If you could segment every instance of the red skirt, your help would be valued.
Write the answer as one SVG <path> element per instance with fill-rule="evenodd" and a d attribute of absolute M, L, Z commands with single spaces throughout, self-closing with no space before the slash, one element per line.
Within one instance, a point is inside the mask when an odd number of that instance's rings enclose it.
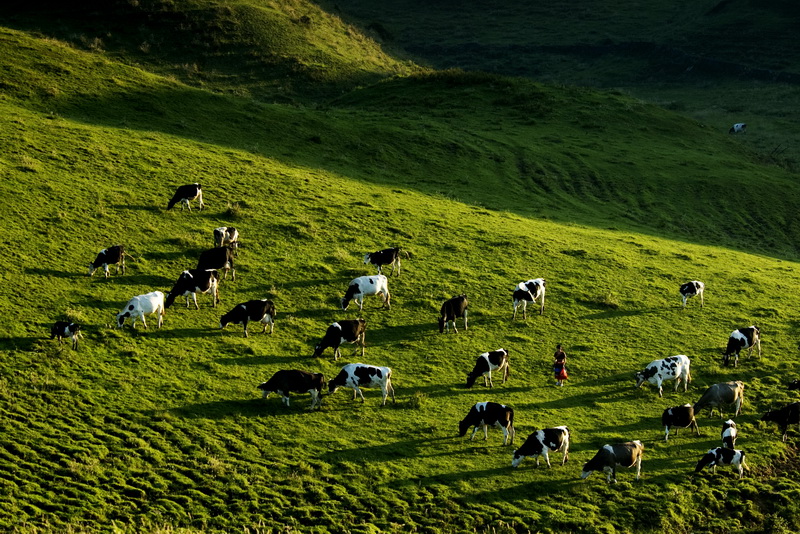
<path fill-rule="evenodd" d="M 559 368 L 558 367 L 554 369 L 554 375 L 555 379 L 560 380 L 564 380 L 568 379 L 568 374 L 565 366 Z"/>

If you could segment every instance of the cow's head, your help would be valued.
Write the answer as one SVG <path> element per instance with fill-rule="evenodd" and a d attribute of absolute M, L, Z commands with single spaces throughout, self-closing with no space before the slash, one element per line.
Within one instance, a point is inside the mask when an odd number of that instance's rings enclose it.
<path fill-rule="evenodd" d="M 328 382 L 328 395 L 332 394 L 336 392 L 340 386 L 334 383 L 336 379 L 333 379 Z"/>
<path fill-rule="evenodd" d="M 317 357 L 321 356 L 324 351 L 324 347 L 325 348 L 322 344 L 319 344 L 315 347 L 314 352 L 312 356 Z"/>
<path fill-rule="evenodd" d="M 365 264 L 370 263 L 371 253 L 367 253 L 364 255 L 363 262 Z"/>
<path fill-rule="evenodd" d="M 512 468 L 515 468 L 519 466 L 522 461 L 525 457 L 524 455 L 519 454 L 519 449 L 518 449 L 513 452 Z"/>
<path fill-rule="evenodd" d="M 461 437 L 465 436 L 470 426 L 472 426 L 467 419 L 465 419 L 459 422 L 459 436 Z"/>
<path fill-rule="evenodd" d="M 778 418 L 778 414 L 779 410 L 769 410 L 762 416 L 761 421 L 765 421 L 769 422 L 770 421 L 777 422 Z"/>
<path fill-rule="evenodd" d="M 466 384 L 466 388 L 471 388 L 474 384 L 480 374 L 467 373 Z"/>
<path fill-rule="evenodd" d="M 438 318 L 438 324 L 440 333 L 444 333 L 444 330 L 446 321 L 444 317 L 443 316 Z"/>
<path fill-rule="evenodd" d="M 115 316 L 118 328 L 122 328 L 124 324 L 125 319 L 129 317 L 130 317 L 130 313 L 126 311 L 127 312 L 115 314 Z"/>

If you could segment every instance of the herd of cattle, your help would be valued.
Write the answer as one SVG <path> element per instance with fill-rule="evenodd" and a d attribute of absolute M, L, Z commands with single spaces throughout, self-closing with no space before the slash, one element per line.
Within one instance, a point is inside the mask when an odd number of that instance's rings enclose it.
<path fill-rule="evenodd" d="M 215 308 L 219 301 L 220 270 L 236 279 L 234 265 L 239 245 L 239 231 L 231 227 L 220 227 L 213 230 L 215 247 L 200 254 L 196 268 L 183 271 L 167 295 L 159 291 L 133 296 L 116 316 L 117 327 L 122 328 L 126 319 L 130 319 L 134 329 L 138 318 L 147 329 L 145 316 L 156 314 L 160 329 L 167 308 L 179 297 L 192 298 L 197 309 L 197 294 L 210 294 Z M 326 383 L 323 374 L 299 370 L 280 370 L 258 387 L 265 398 L 272 393 L 279 394 L 287 407 L 290 393 L 310 393 L 311 409 L 320 408 L 324 388 L 329 395 L 342 387 L 352 388 L 354 401 L 359 395 L 364 403 L 362 388 L 381 388 L 383 406 L 390 394 L 395 402 L 391 368 L 356 363 L 344 365 L 336 377 Z M 745 386 L 740 380 L 715 384 L 708 388 L 696 403 L 667 408 L 661 416 L 667 442 L 671 429 L 688 428 L 700 433 L 695 417 L 701 410 L 717 408 L 722 418 L 722 406 L 733 405 L 734 417 L 740 414 Z M 378 275 L 357 277 L 351 281 L 341 301 L 342 311 L 355 299 L 362 311 L 365 296 L 379 295 L 385 308 L 391 307 L 388 281 L 381 268 L 389 264 L 400 275 L 401 248 L 397 247 L 366 254 L 363 263 L 377 265 Z M 636 480 L 640 477 L 644 447 L 639 440 L 605 445 L 583 467 L 581 479 L 596 471 L 606 472 L 608 482 L 616 481 L 616 467 L 636 467 Z M 490 425 L 503 431 L 503 445 L 513 444 L 515 436 L 513 408 L 494 402 L 478 402 L 459 424 L 459 435 L 463 437 L 472 426 L 471 440 L 482 427 L 486 440 Z M 570 432 L 566 425 L 534 431 L 513 454 L 512 466 L 517 467 L 525 457 L 543 457 L 550 468 L 549 452 L 562 452 L 562 466 L 568 459 Z M 635 375 L 637 388 L 646 381 L 657 387 L 659 396 L 663 394 L 662 384 L 668 380 L 675 380 L 675 392 L 682 381 L 686 393 L 691 378 L 689 357 L 677 355 L 652 362 Z M 734 420 L 728 419 L 723 423 L 721 432 L 722 446 L 710 450 L 696 463 L 695 472 L 719 465 L 732 465 L 742 478 L 745 465 L 745 452 L 735 448 L 737 429 Z M 333 348 L 334 361 L 340 358 L 340 346 L 345 343 L 355 344 L 364 357 L 366 320 L 360 319 L 334 321 L 312 353 L 320 357 L 327 348 Z M 240 303 L 220 317 L 220 329 L 229 324 L 241 324 L 247 338 L 249 322 L 260 322 L 273 333 L 276 310 L 273 301 L 262 299 Z M 478 378 L 483 377 L 485 386 L 493 387 L 492 371 L 502 372 L 503 382 L 508 379 L 510 368 L 508 350 L 500 349 L 481 354 L 467 377 L 466 387 L 472 387 Z M 747 348 L 749 356 L 755 347 L 761 357 L 760 330 L 756 325 L 732 331 L 723 358 L 723 364 L 737 366 L 740 352 Z M 544 314 L 546 282 L 542 277 L 519 283 L 512 291 L 513 321 L 521 304 L 525 319 L 527 303 L 540 303 L 539 313 Z M 442 303 L 438 322 L 440 333 L 457 332 L 456 319 L 463 318 L 464 330 L 468 328 L 468 300 L 466 295 L 459 295 Z M 101 266 L 107 279 L 114 264 L 117 274 L 124 274 L 127 253 L 121 244 L 100 251 L 87 270 L 90 277 Z M 794 402 L 779 409 L 768 411 L 761 419 L 778 423 L 785 442 L 789 424 L 800 424 L 800 402 Z M 180 186 L 168 204 L 168 210 L 178 204 L 191 210 L 190 201 L 198 200 L 200 210 L 204 207 L 200 184 Z M 73 348 L 77 349 L 82 330 L 79 324 L 58 320 L 51 329 L 51 338 L 71 339 Z M 698 297 L 702 308 L 705 285 L 699 281 L 691 281 L 679 286 L 683 308 L 690 297 Z M 800 389 L 800 381 L 794 380 L 788 389 Z"/>

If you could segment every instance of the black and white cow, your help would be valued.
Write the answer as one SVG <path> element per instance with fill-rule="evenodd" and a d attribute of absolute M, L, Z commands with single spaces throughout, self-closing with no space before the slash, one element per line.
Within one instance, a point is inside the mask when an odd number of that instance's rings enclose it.
<path fill-rule="evenodd" d="M 56 321 L 51 329 L 51 339 L 58 339 L 59 344 L 63 343 L 63 339 L 69 337 L 72 341 L 72 348 L 77 350 L 79 337 L 82 337 L 81 326 L 75 323 L 64 321 Z"/>
<path fill-rule="evenodd" d="M 145 294 L 134 296 L 128 302 L 116 316 L 117 324 L 118 328 L 122 328 L 126 318 L 130 317 L 132 321 L 131 327 L 135 329 L 136 320 L 140 318 L 146 330 L 148 328 L 144 317 L 154 313 L 158 315 L 158 328 L 162 327 L 165 310 L 165 295 L 159 291 L 155 291 Z"/>
<path fill-rule="evenodd" d="M 584 465 L 581 475 L 581 479 L 585 479 L 595 471 L 602 471 L 607 474 L 607 481 L 616 483 L 616 468 L 619 466 L 628 468 L 636 466 L 636 481 L 640 478 L 642 460 L 644 448 L 643 444 L 637 440 L 634 441 L 611 445 L 607 444 L 600 448 L 593 458 Z"/>
<path fill-rule="evenodd" d="M 341 306 L 342 310 L 346 310 L 353 299 L 357 302 L 361 311 L 363 311 L 363 304 L 365 296 L 378 295 L 382 297 L 383 303 L 382 307 L 390 308 L 390 294 L 388 288 L 388 280 L 386 276 L 382 275 L 376 275 L 372 276 L 364 276 L 358 277 L 352 280 L 349 285 L 345 295 L 341 300 Z"/>
<path fill-rule="evenodd" d="M 441 307 L 438 322 L 440 333 L 449 333 L 450 323 L 452 323 L 454 332 L 458 334 L 455 321 L 457 317 L 463 317 L 465 330 L 468 330 L 468 301 L 466 293 L 452 298 L 444 302 Z"/>
<path fill-rule="evenodd" d="M 470 427 L 474 427 L 470 439 L 473 440 L 479 428 L 483 428 L 484 434 L 484 440 L 488 440 L 488 426 L 496 426 L 503 431 L 503 445 L 509 444 L 513 444 L 515 435 L 514 422 L 514 412 L 512 408 L 495 402 L 480 402 L 472 406 L 465 418 L 459 422 L 459 436 L 464 436 Z M 510 435 L 510 442 L 507 441 Z"/>
<path fill-rule="evenodd" d="M 800 390 L 800 379 L 795 379 L 790 382 L 788 386 L 788 390 Z"/>
<path fill-rule="evenodd" d="M 723 448 L 734 449 L 735 447 L 735 442 L 738 435 L 738 431 L 735 422 L 731 419 L 726 420 L 722 426 L 721 437 L 723 444 Z"/>
<path fill-rule="evenodd" d="M 325 384 L 325 379 L 323 373 L 315 373 L 299 370 L 279 370 L 267 381 L 256 387 L 263 391 L 263 398 L 267 398 L 270 393 L 276 393 L 282 396 L 282 402 L 288 407 L 290 404 L 289 394 L 292 392 L 297 393 L 309 393 L 311 396 L 311 404 L 310 409 L 321 407 L 321 400 L 322 390 Z"/>
<path fill-rule="evenodd" d="M 528 280 L 527 282 L 521 282 L 514 288 L 512 297 L 513 301 L 513 311 L 512 320 L 516 319 L 517 309 L 521 303 L 523 310 L 523 318 L 526 319 L 526 308 L 528 302 L 533 302 L 540 301 L 540 315 L 543 314 L 545 303 L 545 287 L 547 282 L 542 278 Z"/>
<path fill-rule="evenodd" d="M 722 405 L 733 404 L 735 409 L 734 417 L 740 414 L 743 401 L 744 384 L 740 381 L 729 381 L 731 382 L 718 383 L 710 386 L 697 402 L 693 406 L 695 414 L 700 414 L 701 410 L 708 407 L 711 415 L 714 407 L 718 407 L 722 418 Z"/>
<path fill-rule="evenodd" d="M 186 207 L 191 211 L 190 201 L 197 199 L 199 203 L 199 209 L 202 210 L 204 206 L 202 195 L 202 189 L 199 183 L 185 185 L 179 186 L 168 204 L 167 211 L 180 201 L 182 210 Z"/>
<path fill-rule="evenodd" d="M 237 229 L 233 227 L 219 227 L 214 229 L 213 233 L 214 241 L 214 245 L 216 248 L 228 246 L 235 251 L 238 249 L 239 243 L 239 233 Z"/>
<path fill-rule="evenodd" d="M 743 476 L 745 464 L 745 452 L 741 450 L 731 449 L 729 448 L 719 447 L 710 450 L 699 460 L 695 468 L 694 474 L 699 473 L 704 467 L 711 466 L 715 474 L 717 465 L 730 465 L 738 470 L 740 480 Z"/>
<path fill-rule="evenodd" d="M 382 406 L 386 404 L 388 395 L 391 394 L 393 402 L 396 402 L 394 389 L 391 383 L 391 378 L 392 370 L 388 367 L 381 367 L 357 363 L 352 363 L 344 366 L 336 377 L 328 382 L 329 394 L 333 394 L 339 387 L 348 387 L 353 389 L 353 400 L 355 400 L 357 395 L 361 396 L 362 403 L 366 401 L 360 388 L 365 388 L 380 387 L 382 392 Z"/>
<path fill-rule="evenodd" d="M 745 123 L 736 123 L 732 125 L 732 126 L 729 130 L 729 134 L 747 133 L 746 132 L 747 124 Z"/>
<path fill-rule="evenodd" d="M 704 307 L 704 291 L 705 287 L 703 282 L 697 281 L 695 280 L 682 284 L 679 289 L 682 299 L 682 307 L 685 308 L 689 298 L 697 296 L 700 297 L 701 307 Z"/>
<path fill-rule="evenodd" d="M 758 356 L 761 357 L 760 329 L 754 325 L 752 326 L 735 330 L 731 333 L 724 353 L 723 363 L 726 367 L 729 363 L 732 356 L 733 357 L 734 367 L 738 366 L 739 353 L 743 349 L 748 349 L 748 357 L 750 357 L 754 347 L 758 349 Z"/>
<path fill-rule="evenodd" d="M 563 453 L 562 466 L 568 461 L 568 455 L 570 436 L 569 430 L 565 425 L 553 428 L 534 431 L 526 440 L 520 448 L 514 451 L 512 463 L 512 467 L 517 468 L 526 457 L 533 456 L 536 458 L 536 466 L 539 467 L 539 456 L 543 455 L 548 468 L 550 468 L 549 451 L 558 452 Z"/>
<path fill-rule="evenodd" d="M 357 319 L 355 320 L 344 320 L 335 322 L 329 326 L 324 336 L 320 342 L 315 348 L 313 356 L 317 357 L 321 356 L 326 348 L 331 347 L 334 349 L 334 356 L 335 362 L 340 356 L 340 345 L 344 343 L 349 343 L 360 344 L 361 348 L 361 356 L 364 357 L 365 337 L 365 327 L 366 323 L 364 319 Z M 356 345 L 356 354 L 358 349 Z"/>
<path fill-rule="evenodd" d="M 271 335 L 273 333 L 276 311 L 274 303 L 271 300 L 263 299 L 261 300 L 251 300 L 237 305 L 230 311 L 222 316 L 220 320 L 220 329 L 224 329 L 229 324 L 242 324 L 244 328 L 244 337 L 249 337 L 247 328 L 249 322 L 260 322 L 265 325 L 261 333 L 265 333 L 269 324 Z"/>
<path fill-rule="evenodd" d="M 761 419 L 763 421 L 773 422 L 777 423 L 782 434 L 782 441 L 785 442 L 787 438 L 788 428 L 789 424 L 796 424 L 800 425 L 800 402 L 794 402 L 776 410 L 771 410 L 766 412 Z"/>
<path fill-rule="evenodd" d="M 665 434 L 664 438 L 667 442 L 671 427 L 675 427 L 675 435 L 678 435 L 678 428 L 693 428 L 699 437 L 700 433 L 699 428 L 696 421 L 693 406 L 690 404 L 684 404 L 684 405 L 668 408 L 662 413 L 662 425 L 665 429 Z"/>
<path fill-rule="evenodd" d="M 491 375 L 492 371 L 503 371 L 503 384 L 507 381 L 510 371 L 508 351 L 502 348 L 494 351 L 482 353 L 477 359 L 473 370 L 467 375 L 466 384 L 466 388 L 471 388 L 474 384 L 478 377 L 483 376 L 485 386 L 493 387 Z"/>
<path fill-rule="evenodd" d="M 186 307 L 189 308 L 189 298 L 192 296 L 196 309 L 200 310 L 197 302 L 197 293 L 204 294 L 210 293 L 212 296 L 213 307 L 216 307 L 219 300 L 219 293 L 218 289 L 219 275 L 216 270 L 205 270 L 191 269 L 182 272 L 175 283 L 173 287 L 166 296 L 165 304 L 165 308 L 169 308 L 174 302 L 177 297 L 182 296 L 186 297 Z"/>
<path fill-rule="evenodd" d="M 394 248 L 389 248 L 374 252 L 365 254 L 363 260 L 365 265 L 369 263 L 378 266 L 378 274 L 382 274 L 382 266 L 387 265 L 391 265 L 393 274 L 396 266 L 398 277 L 400 273 L 400 257 L 401 247 L 396 247 Z"/>
<path fill-rule="evenodd" d="M 647 365 L 644 370 L 636 373 L 636 388 L 641 387 L 645 380 L 658 387 L 659 397 L 663 396 L 663 392 L 662 383 L 667 380 L 675 380 L 675 390 L 676 392 L 682 380 L 684 384 L 684 391 L 687 391 L 689 381 L 691 381 L 690 368 L 690 361 L 688 357 L 684 355 L 677 355 L 670 357 L 654 361 Z"/>
<path fill-rule="evenodd" d="M 230 270 L 232 275 L 232 280 L 235 280 L 235 270 L 233 249 L 228 246 L 223 246 L 210 249 L 204 251 L 200 254 L 196 268 L 198 270 L 224 270 L 223 280 L 227 278 L 228 270 Z"/>
<path fill-rule="evenodd" d="M 105 277 L 108 278 L 110 275 L 109 265 L 116 265 L 116 274 L 125 273 L 125 253 L 124 246 L 120 245 L 116 245 L 100 251 L 94 261 L 89 264 L 88 272 L 88 276 L 92 276 L 98 268 L 103 267 Z"/>

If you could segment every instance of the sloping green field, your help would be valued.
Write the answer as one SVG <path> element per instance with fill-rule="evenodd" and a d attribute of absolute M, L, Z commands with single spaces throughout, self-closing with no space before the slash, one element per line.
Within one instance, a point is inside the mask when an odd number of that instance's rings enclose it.
<path fill-rule="evenodd" d="M 734 139 L 629 97 L 450 71 L 396 77 L 316 104 L 273 104 L 187 85 L 115 59 L 7 28 L 0 31 L 2 217 L 7 245 L 2 259 L 0 369 L 0 529 L 10 531 L 488 532 L 795 531 L 800 527 L 795 428 L 784 445 L 776 428 L 759 421 L 762 411 L 795 399 L 785 386 L 798 367 L 796 185 L 787 171 L 761 164 Z M 212 241 L 212 229 L 222 224 L 239 227 L 242 238 L 236 281 L 222 281 L 220 308 L 201 295 L 199 311 L 177 305 L 167 311 L 163 329 L 114 329 L 113 317 L 132 295 L 167 289 Z M 709 384 L 736 379 L 746 382 L 744 414 L 736 419 L 750 468 L 742 481 L 726 468 L 690 477 L 702 453 L 720 444 L 718 416 L 700 415 L 701 437 L 681 433 L 664 444 L 660 416 L 665 407 L 696 401 Z M 380 310 L 374 297 L 365 306 L 367 348 L 363 359 L 343 346 L 343 360 L 310 355 L 330 322 L 360 315 L 336 306 L 351 278 L 374 272 L 360 261 L 364 253 L 396 244 L 410 252 L 399 277 L 391 277 L 392 310 Z M 369 390 L 363 405 L 341 390 L 309 413 L 307 395 L 295 395 L 288 409 L 277 398 L 261 399 L 256 386 L 280 369 L 307 369 L 333 376 L 350 361 L 392 366 L 398 402 L 380 408 L 380 392 Z M 512 451 L 493 428 L 487 442 L 457 437 L 457 423 L 476 401 L 499 401 L 515 408 L 518 446 L 534 429 L 567 424 L 574 435 L 569 463 L 536 469 L 530 460 L 511 470 Z M 646 447 L 642 481 L 624 470 L 610 487 L 599 474 L 581 482 L 580 467 L 606 442 L 640 439 Z M 678 353 L 691 357 L 693 381 L 687 393 L 634 388 L 633 374 L 649 362 Z M 244 337 L 239 326 L 218 330 L 219 316 L 238 302 L 270 297 L 279 309 L 275 334 Z M 511 379 L 493 389 L 462 386 L 479 353 L 501 347 L 511 351 Z M 732 329 L 753 324 L 762 328 L 764 356 L 743 360 L 738 369 L 721 368 L 721 352 Z M 547 278 L 547 311 L 511 322 L 511 289 L 533 276 Z M 134 258 L 124 276 L 86 278 L 86 265 L 101 248 L 122 242 Z M 435 321 L 442 301 L 464 291 L 470 298 L 470 326 L 456 335 L 439 335 Z M 197 181 L 204 185 L 205 211 L 164 210 L 176 186 Z M 60 318 L 84 324 L 85 338 L 77 352 L 48 339 L 49 327 Z M 678 285 L 694 278 L 707 283 L 706 307 L 680 308 Z M 565 388 L 554 388 L 550 363 L 557 342 L 569 353 L 571 379 Z"/>

